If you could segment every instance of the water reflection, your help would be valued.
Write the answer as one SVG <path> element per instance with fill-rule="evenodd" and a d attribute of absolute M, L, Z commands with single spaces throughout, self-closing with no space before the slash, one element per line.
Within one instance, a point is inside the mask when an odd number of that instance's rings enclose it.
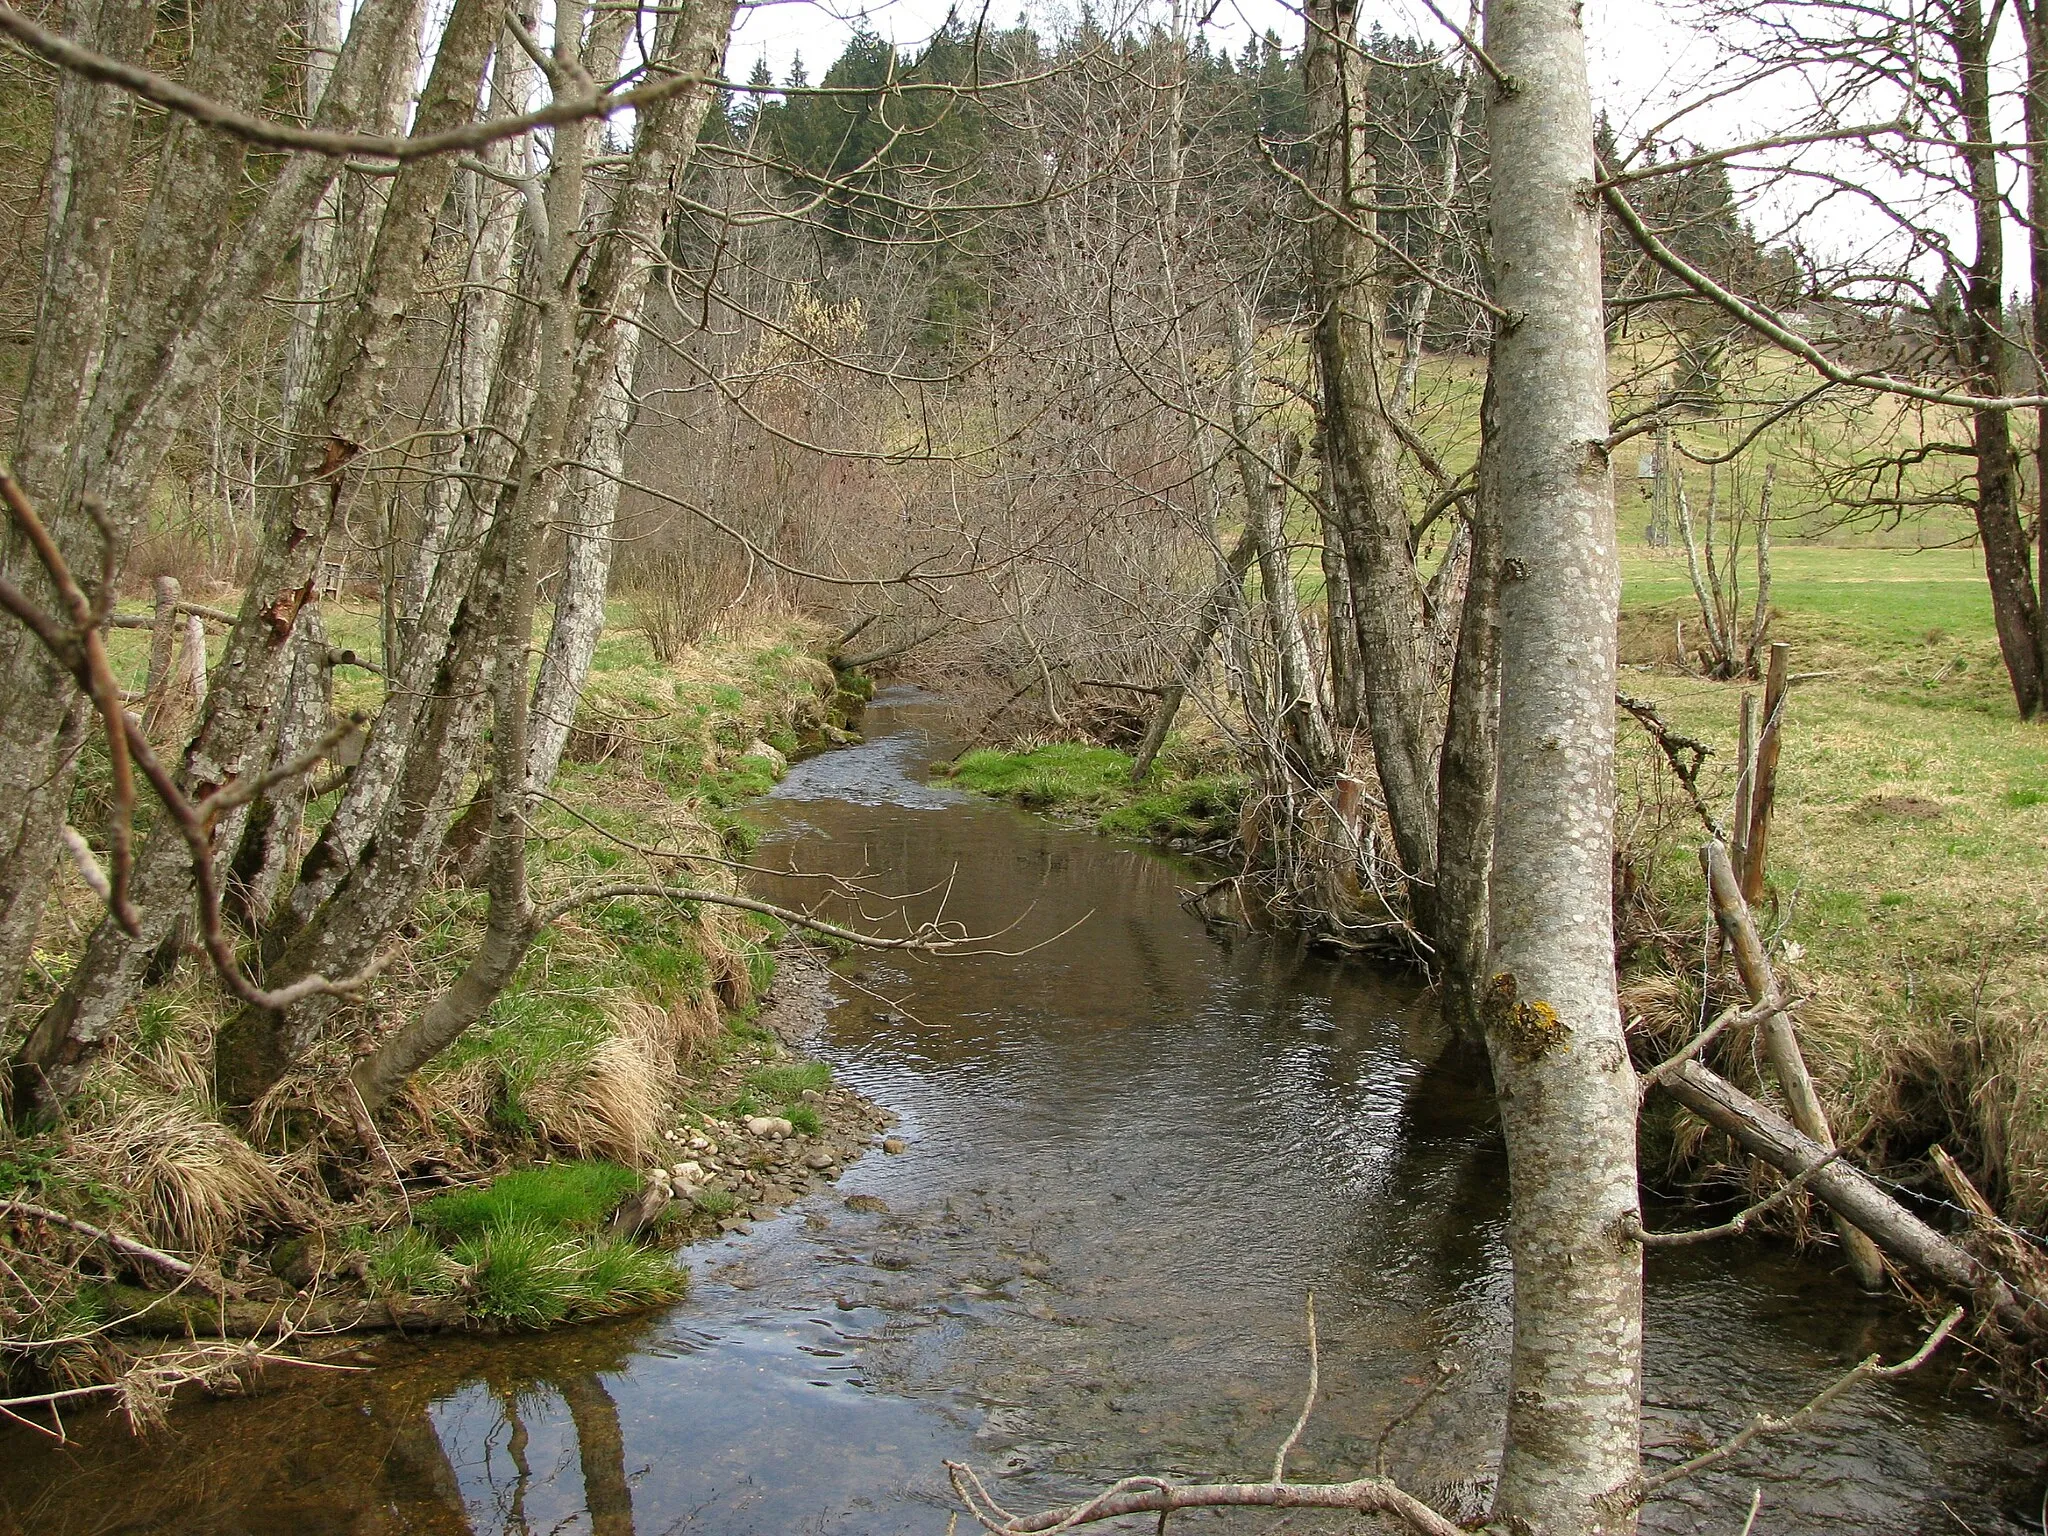
<path fill-rule="evenodd" d="M 918 701 L 880 700 L 871 745 L 800 763 L 766 807 L 766 857 L 877 872 L 968 926 L 1018 949 L 1085 920 L 1054 947 L 964 961 L 856 956 L 816 1047 L 843 1077 L 903 1113 L 907 1154 L 866 1158 L 829 1196 L 693 1256 L 690 1300 L 657 1317 L 546 1336 L 379 1345 L 375 1372 L 295 1381 L 252 1402 L 181 1406 L 167 1435 L 141 1442 L 87 1424 L 75 1449 L 0 1437 L 0 1527 L 40 1533 L 603 1533 L 945 1532 L 943 1459 L 970 1459 L 994 1475 L 1010 1507 L 1033 1508 L 1134 1468 L 1192 1475 L 1259 1476 L 1300 1401 L 1302 1292 L 1315 1288 L 1323 1340 L 1323 1403 L 1293 1464 L 1302 1476 L 1353 1476 L 1376 1464 L 1463 1513 L 1476 1512 L 1499 1434 L 1508 1321 L 1504 1164 L 1489 1102 L 1443 1051 L 1427 1005 L 1410 987 L 1270 940 L 1221 940 L 1188 919 L 1174 898 L 1199 876 L 1179 863 L 924 784 Z M 1816 1431 L 1650 1510 L 1646 1530 L 1733 1532 L 1762 1481 L 1768 1532 L 1891 1532 L 2031 1530 L 2036 1452 L 1940 1373 L 1867 1393 Z M 1737 1426 L 1753 1407 L 1795 1404 L 1862 1351 L 1899 1348 L 1910 1332 L 1898 1314 L 1759 1244 L 1658 1254 L 1651 1270 L 1647 1440 L 1663 1460 Z"/>

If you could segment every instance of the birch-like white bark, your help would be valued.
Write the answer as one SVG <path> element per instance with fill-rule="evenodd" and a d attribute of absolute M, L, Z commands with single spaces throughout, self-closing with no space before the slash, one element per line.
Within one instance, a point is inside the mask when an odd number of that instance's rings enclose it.
<path fill-rule="evenodd" d="M 1495 80 L 1487 114 L 1493 295 L 1508 315 L 1492 351 L 1497 433 L 1490 446 L 1502 542 L 1500 780 L 1491 889 L 1493 970 L 1483 1008 L 1510 1160 L 1514 1322 L 1506 1443 L 1492 1518 L 1524 1536 L 1581 1536 L 1632 1531 L 1640 1451 L 1641 1258 L 1628 1224 L 1636 1210 L 1636 1088 L 1617 1005 L 1612 926 L 1614 690 L 1619 573 L 1608 450 L 1609 419 L 1592 112 L 1576 0 L 1487 0 L 1485 46 L 1507 84 Z"/>

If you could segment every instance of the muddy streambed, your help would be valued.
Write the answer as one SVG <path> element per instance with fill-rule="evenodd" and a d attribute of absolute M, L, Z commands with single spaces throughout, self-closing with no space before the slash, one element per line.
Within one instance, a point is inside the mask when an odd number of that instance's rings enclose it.
<path fill-rule="evenodd" d="M 1322 1334 L 1322 1402 L 1292 1466 L 1297 1476 L 1353 1477 L 1376 1464 L 1461 1516 L 1475 1514 L 1499 1431 L 1508 1323 L 1504 1161 L 1483 1095 L 1431 1065 L 1438 1039 L 1425 999 L 1400 983 L 1275 942 L 1214 937 L 1177 906 L 1187 865 L 924 783 L 936 711 L 907 689 L 877 699 L 866 744 L 801 763 L 763 806 L 764 861 L 871 874 L 875 890 L 905 892 L 1013 953 L 941 960 L 851 956 L 813 1047 L 846 1080 L 902 1115 L 903 1155 L 871 1154 L 836 1185 L 753 1230 L 691 1251 L 693 1295 L 658 1315 L 552 1335 L 377 1343 L 362 1374 L 304 1373 L 247 1401 L 188 1403 L 150 1440 L 82 1419 L 73 1448 L 0 1435 L 0 1527 L 42 1533 L 661 1533 L 944 1533 L 950 1507 L 941 1461 L 973 1461 L 1011 1509 L 1033 1509 L 1128 1471 L 1260 1477 L 1295 1414 L 1305 1375 L 1302 1295 L 1315 1290 Z M 1816 1427 L 1650 1508 L 1646 1530 L 1733 1534 L 1761 1484 L 1760 1532 L 2039 1532 L 2043 1453 L 1940 1365 L 1918 1379 L 1864 1390 Z M 1911 1319 L 1768 1245 L 1733 1243 L 1651 1257 L 1645 1437 L 1653 1463 L 1679 1458 L 1732 1431 L 1756 1406 L 1794 1406 L 1864 1351 L 1910 1348 Z M 1181 1517 L 1193 1528 L 1264 1530 L 1275 1516 Z"/>

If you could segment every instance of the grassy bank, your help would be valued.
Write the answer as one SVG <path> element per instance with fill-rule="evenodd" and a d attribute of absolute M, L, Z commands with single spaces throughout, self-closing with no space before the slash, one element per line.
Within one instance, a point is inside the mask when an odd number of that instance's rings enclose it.
<path fill-rule="evenodd" d="M 260 1147 L 228 1128 L 211 1099 L 210 1040 L 229 1007 L 207 967 L 188 961 L 167 985 L 152 988 L 61 1130 L 0 1133 L 0 1201 L 28 1202 L 190 1260 L 198 1286 L 241 1303 L 433 1300 L 454 1303 L 439 1314 L 493 1327 L 541 1326 L 640 1307 L 679 1294 L 688 1277 L 666 1248 L 769 1211 L 858 1155 L 881 1118 L 817 1066 L 795 1060 L 761 1016 L 781 935 L 771 922 L 725 909 L 624 899 L 580 908 L 540 937 L 519 976 L 482 1021 L 426 1069 L 396 1106 L 366 1167 L 328 1150 L 357 1144 L 343 1112 L 315 1093 L 393 1019 L 412 1016 L 460 972 L 483 930 L 483 893 L 453 881 L 430 888 L 370 993 L 346 1011 L 283 1095 Z M 538 902 L 621 866 L 635 845 L 721 860 L 751 847 L 755 835 L 734 807 L 773 784 L 787 756 L 834 728 L 838 684 L 799 620 L 767 621 L 704 643 L 672 665 L 661 665 L 623 612 L 602 641 L 553 795 L 535 813 L 531 877 Z M 131 1271 L 91 1237 L 15 1210 L 0 1210 L 13 1268 L 0 1277 L 0 1311 L 13 1372 L 68 1385 L 118 1376 L 131 1356 L 112 1333 L 125 1292 L 104 1285 Z M 58 990 L 98 911 L 75 881 L 62 892 L 13 1025 L 21 1029 Z M 610 1212 L 660 1171 L 674 1195 L 638 1243 L 605 1230 Z M 329 617 L 336 644 L 374 650 L 375 614 L 345 607 Z M 376 675 L 341 672 L 338 707 L 377 704 Z M 139 681 L 148 635 L 115 630 L 117 664 Z M 773 1136 L 749 1132 L 748 1116 L 777 1116 Z M 332 794 L 312 807 L 314 826 L 336 803 Z"/>
<path fill-rule="evenodd" d="M 1131 783 L 1132 757 L 1109 748 L 1071 742 L 1019 743 L 1007 750 L 981 749 L 967 753 L 947 770 L 951 781 L 966 789 L 1008 800 L 1027 809 L 1067 814 L 1083 820 L 1105 835 L 1133 837 L 1193 848 L 1235 836 L 1245 781 L 1190 751 L 1163 754 L 1141 784 Z"/>
<path fill-rule="evenodd" d="M 1795 686 L 1787 717 L 1771 846 L 1768 914 L 1800 990 L 1814 995 L 1801 1020 L 1812 1063 L 1842 1138 L 1910 1180 L 1935 1141 L 1957 1152 L 2011 1218 L 2035 1226 L 2048 1219 L 2048 947 L 2048 749 L 2042 726 L 2018 721 L 1996 647 L 1979 558 L 1975 552 L 1787 547 L 1775 559 L 1773 637 L 1790 642 Z M 1703 776 L 1717 803 L 1731 796 L 1737 712 L 1746 684 L 1705 682 L 1674 667 L 1676 620 L 1700 623 L 1681 558 L 1639 555 L 1626 562 L 1623 629 L 1624 689 L 1655 701 L 1672 724 L 1720 749 Z M 1652 879 L 1667 911 L 1703 915 L 1694 824 L 1681 817 L 1653 838 Z M 1689 1015 L 1698 987 L 1688 977 L 1639 977 L 1637 996 Z M 1642 792 L 1657 777 L 1645 742 L 1625 725 L 1624 786 Z"/>

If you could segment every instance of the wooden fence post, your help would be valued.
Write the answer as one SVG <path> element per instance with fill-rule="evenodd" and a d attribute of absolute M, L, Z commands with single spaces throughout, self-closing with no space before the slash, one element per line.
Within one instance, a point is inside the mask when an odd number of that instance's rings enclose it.
<path fill-rule="evenodd" d="M 1755 768 L 1740 885 L 1744 901 L 1753 906 L 1764 896 L 1770 822 L 1774 808 L 1776 776 L 1789 688 L 1789 643 L 1775 642 L 1770 645 L 1762 724 L 1757 741 Z"/>

